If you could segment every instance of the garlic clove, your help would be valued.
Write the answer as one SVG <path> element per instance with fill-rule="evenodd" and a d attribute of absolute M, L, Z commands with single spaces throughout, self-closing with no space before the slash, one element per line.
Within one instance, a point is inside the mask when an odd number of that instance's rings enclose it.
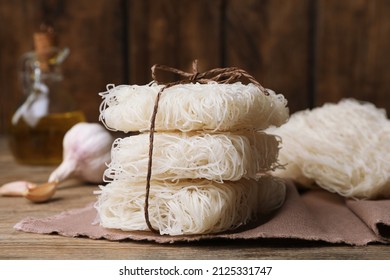
<path fill-rule="evenodd" d="M 50 199 L 54 194 L 56 190 L 57 184 L 58 186 L 58 181 L 54 181 L 56 182 L 50 182 L 42 184 L 37 185 L 35 184 L 30 184 L 27 189 L 27 190 L 24 195 L 24 197 L 31 201 L 36 202 L 44 202 Z"/>
<path fill-rule="evenodd" d="M 13 181 L 15 182 L 10 182 L 5 184 L 0 187 L 0 196 L 24 196 L 27 190 L 29 185 L 31 185 L 31 183 L 26 181 Z"/>
<path fill-rule="evenodd" d="M 16 181 L 14 182 L 6 183 L 0 187 L 0 195 L 5 196 L 24 197 L 31 201 L 36 202 L 43 202 L 49 200 L 54 194 L 56 190 L 56 186 L 58 185 L 58 182 L 53 182 L 41 184 L 36 184 L 26 181 Z"/>

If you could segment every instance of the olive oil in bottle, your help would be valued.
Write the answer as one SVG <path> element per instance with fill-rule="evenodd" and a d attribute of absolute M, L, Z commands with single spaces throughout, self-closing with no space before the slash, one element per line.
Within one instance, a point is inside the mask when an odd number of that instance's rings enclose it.
<path fill-rule="evenodd" d="M 71 95 L 64 91 L 61 65 L 69 53 L 68 48 L 60 49 L 55 46 L 55 37 L 52 29 L 46 29 L 34 34 L 34 38 L 35 50 L 25 54 L 22 58 L 22 87 L 27 97 L 23 104 L 17 109 L 12 118 L 10 125 L 8 138 L 10 148 L 17 162 L 24 164 L 43 165 L 59 164 L 62 160 L 63 152 L 62 144 L 65 133 L 74 125 L 79 122 L 85 121 L 85 117 L 82 111 L 79 110 Z"/>
<path fill-rule="evenodd" d="M 9 144 L 12 152 L 17 162 L 24 164 L 46 165 L 59 164 L 62 160 L 62 141 L 65 134 L 74 124 L 85 120 L 84 114 L 79 111 L 60 113 L 55 113 L 42 117 L 33 128 L 22 119 L 10 127 Z"/>

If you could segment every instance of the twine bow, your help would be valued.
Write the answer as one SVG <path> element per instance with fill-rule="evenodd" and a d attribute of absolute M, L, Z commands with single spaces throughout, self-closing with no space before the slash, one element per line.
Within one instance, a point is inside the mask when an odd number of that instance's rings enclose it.
<path fill-rule="evenodd" d="M 264 94 L 269 95 L 266 89 L 253 77 L 243 70 L 236 67 L 222 68 L 216 68 L 202 73 L 198 72 L 197 60 L 194 60 L 192 64 L 192 74 L 178 69 L 163 65 L 156 64 L 151 67 L 153 81 L 154 80 L 157 84 L 164 84 L 164 87 L 161 88 L 156 97 L 154 107 L 151 118 L 150 123 L 149 146 L 149 155 L 146 182 L 146 190 L 144 208 L 144 213 L 146 224 L 151 231 L 158 234 L 161 233 L 152 226 L 149 217 L 149 207 L 150 185 L 152 170 L 153 152 L 153 148 L 155 127 L 155 123 L 160 97 L 164 90 L 170 87 L 181 84 L 197 83 L 204 84 L 211 82 L 216 82 L 222 84 L 229 84 L 237 82 L 247 82 L 252 83 L 258 87 Z M 165 84 L 158 79 L 157 74 L 158 70 L 180 75 L 181 79 L 171 82 Z"/>
<path fill-rule="evenodd" d="M 163 65 L 156 64 L 151 67 L 153 81 L 154 79 L 159 85 L 164 83 L 160 82 L 157 76 L 157 70 L 168 72 L 179 75 L 183 79 L 166 84 L 164 88 L 180 84 L 196 83 L 205 84 L 213 81 L 222 84 L 229 84 L 241 81 L 242 82 L 248 82 L 252 83 L 258 87 L 268 95 L 266 90 L 254 77 L 250 75 L 245 71 L 237 67 L 219 68 L 212 69 L 202 73 L 198 72 L 198 63 L 195 59 L 192 64 L 192 73 L 186 72 L 178 69 Z"/>

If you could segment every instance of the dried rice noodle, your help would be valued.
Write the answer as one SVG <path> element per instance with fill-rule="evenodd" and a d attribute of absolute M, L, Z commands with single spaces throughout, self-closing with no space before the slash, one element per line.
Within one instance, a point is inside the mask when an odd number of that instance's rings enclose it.
<path fill-rule="evenodd" d="M 161 234 L 176 235 L 214 233 L 234 229 L 257 218 L 263 218 L 282 205 L 285 198 L 285 185 L 282 180 L 268 176 L 262 178 L 258 181 L 245 179 L 235 182 L 226 182 L 222 184 L 206 180 L 186 180 L 173 184 L 161 181 L 152 181 L 149 202 L 149 215 L 152 226 L 159 230 Z M 141 230 L 148 230 L 144 216 L 145 183 L 133 183 L 125 181 L 114 181 L 101 188 L 97 202 L 95 206 L 98 212 L 101 225 L 107 228 L 121 229 L 126 231 Z"/>
<path fill-rule="evenodd" d="M 186 132 L 191 131 L 231 131 L 245 129 L 252 129 L 259 130 L 267 128 L 271 125 L 278 126 L 286 122 L 289 114 L 284 95 L 276 94 L 270 89 L 268 96 L 253 84 L 244 85 L 240 82 L 232 84 L 219 84 L 212 82 L 208 84 L 183 84 L 167 88 L 162 95 L 159 104 L 155 125 L 156 131 L 167 131 L 178 130 Z M 108 85 L 106 92 L 101 93 L 103 100 L 100 107 L 100 119 L 107 128 L 126 132 L 133 131 L 144 131 L 149 130 L 151 117 L 156 97 L 162 86 L 153 83 L 148 85 L 122 85 L 118 86 Z"/>
<path fill-rule="evenodd" d="M 277 169 L 273 175 L 292 178 L 304 185 L 309 186 L 314 182 L 323 188 L 346 197 L 364 199 L 383 197 L 390 197 L 390 122 L 386 116 L 386 112 L 377 108 L 371 103 L 361 103 L 352 99 L 347 99 L 335 104 L 327 104 L 322 107 L 293 114 L 288 123 L 278 128 L 268 129 L 269 132 L 281 136 L 283 145 L 279 153 L 279 159 L 281 164 L 287 163 L 287 169 Z"/>
<path fill-rule="evenodd" d="M 152 173 L 152 180 L 205 179 L 221 182 L 227 180 L 236 181 L 242 178 L 257 178 L 261 174 L 278 167 L 277 160 L 280 140 L 276 136 L 258 132 L 241 135 L 229 133 L 222 134 L 190 133 L 155 133 Z M 111 162 L 105 172 L 106 181 L 118 180 L 145 181 L 149 156 L 149 134 L 139 134 L 139 135 L 116 139 L 111 152 Z"/>

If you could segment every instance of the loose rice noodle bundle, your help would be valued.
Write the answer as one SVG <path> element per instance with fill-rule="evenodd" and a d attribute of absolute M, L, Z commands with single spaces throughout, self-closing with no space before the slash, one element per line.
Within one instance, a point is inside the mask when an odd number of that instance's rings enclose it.
<path fill-rule="evenodd" d="M 227 180 L 236 181 L 242 178 L 258 178 L 262 174 L 278 167 L 277 160 L 280 140 L 276 136 L 258 132 L 247 133 L 246 135 L 240 135 L 229 133 L 224 134 L 190 133 L 155 133 L 154 138 L 154 146 L 152 172 L 152 180 L 206 179 L 221 182 Z M 139 134 L 139 135 L 116 139 L 111 152 L 111 162 L 106 170 L 105 175 L 108 181 L 115 180 L 145 181 L 149 157 L 149 134 Z"/>
<path fill-rule="evenodd" d="M 214 82 L 206 84 L 182 84 L 167 88 L 161 96 L 155 123 L 156 131 L 166 131 L 179 130 L 184 132 L 193 131 L 231 131 L 245 129 L 263 130 L 271 125 L 278 126 L 286 122 L 289 114 L 286 101 L 283 95 L 275 94 L 272 90 L 268 90 L 269 96 L 253 84 L 244 85 L 240 82 L 232 84 L 218 84 Z M 133 131 L 144 131 L 149 130 L 151 117 L 157 94 L 163 86 L 153 83 L 148 85 L 123 85 L 117 86 L 109 85 L 106 92 L 101 93 L 103 100 L 100 107 L 100 119 L 107 128 L 126 132 Z"/>
<path fill-rule="evenodd" d="M 163 234 L 174 235 L 214 233 L 234 229 L 257 218 L 262 218 L 281 206 L 285 198 L 285 185 L 283 181 L 269 176 L 263 177 L 258 181 L 245 179 L 235 182 L 226 182 L 222 184 L 206 180 L 185 180 L 173 184 L 161 181 L 151 181 L 149 215 L 152 226 Z M 121 229 L 126 231 L 141 230 L 148 230 L 144 216 L 145 184 L 122 181 L 114 181 L 101 187 L 100 194 L 95 206 L 98 212 L 101 225 L 107 228 Z"/>
<path fill-rule="evenodd" d="M 287 163 L 287 168 L 276 170 L 273 175 L 292 178 L 309 187 L 314 182 L 323 188 L 346 197 L 364 199 L 383 197 L 390 197 L 390 122 L 387 118 L 384 110 L 377 109 L 372 103 L 361 103 L 352 99 L 347 99 L 335 104 L 327 104 L 322 107 L 293 114 L 288 122 L 279 128 L 269 129 L 269 132 L 281 136 L 283 144 L 279 159 L 281 164 Z"/>

